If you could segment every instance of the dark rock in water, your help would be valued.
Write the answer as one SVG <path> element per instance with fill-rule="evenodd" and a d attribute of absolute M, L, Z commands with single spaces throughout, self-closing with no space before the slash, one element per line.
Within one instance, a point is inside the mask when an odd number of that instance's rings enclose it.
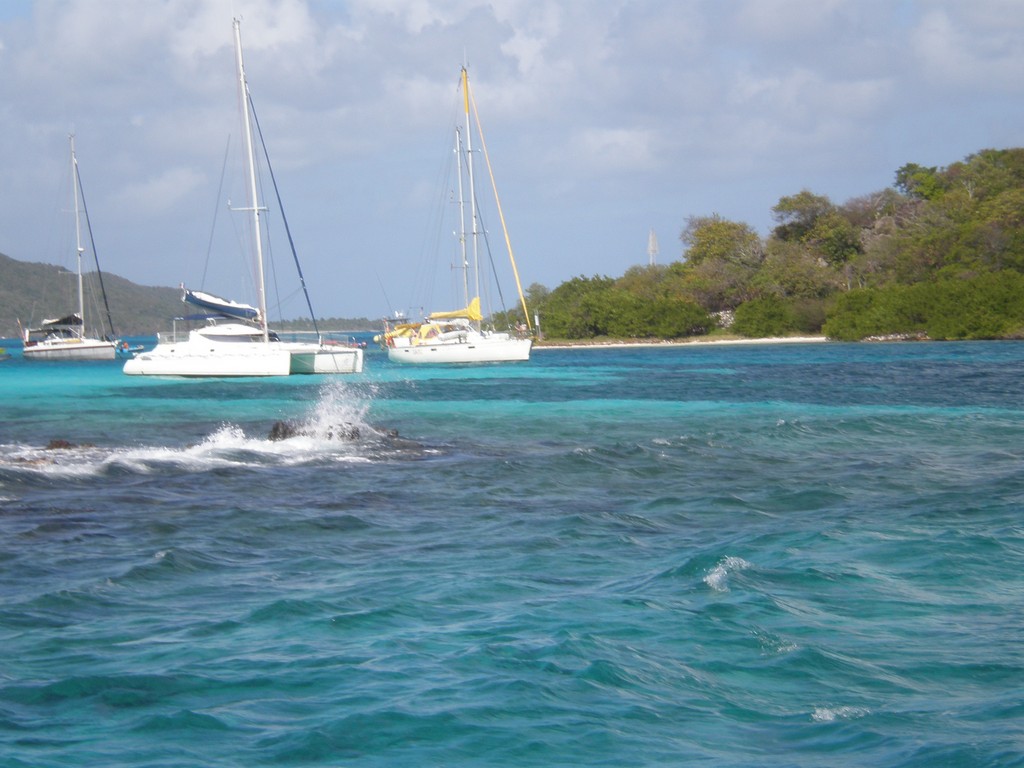
<path fill-rule="evenodd" d="M 423 450 L 423 445 L 413 440 L 407 439 L 400 436 L 398 431 L 394 429 L 389 429 L 379 434 L 388 447 L 392 448 L 418 452 Z"/>
<path fill-rule="evenodd" d="M 320 436 L 329 440 L 356 442 L 364 439 L 370 442 L 382 442 L 392 447 L 411 448 L 420 448 L 419 444 L 400 437 L 398 431 L 393 429 L 378 429 L 371 427 L 361 427 L 355 424 L 345 422 L 314 430 L 305 425 L 291 421 L 275 421 L 268 435 L 270 441 L 280 441 L 300 436 Z"/>
<path fill-rule="evenodd" d="M 277 441 L 289 439 L 293 437 L 314 434 L 311 430 L 293 422 L 287 421 L 277 421 L 273 425 L 268 437 L 271 441 Z M 334 425 L 327 429 L 325 437 L 329 440 L 335 439 L 353 441 L 357 440 L 362 436 L 359 427 L 351 424 L 344 423 L 339 425 Z"/>
<path fill-rule="evenodd" d="M 349 424 L 343 424 L 330 427 L 327 432 L 327 439 L 357 440 L 361 437 L 359 427 Z"/>
<path fill-rule="evenodd" d="M 302 434 L 300 429 L 295 423 L 284 421 L 277 421 L 274 424 L 268 436 L 271 441 L 278 441 L 287 439 Z"/>
<path fill-rule="evenodd" d="M 80 448 L 85 448 L 94 447 L 89 444 L 75 444 L 63 439 L 53 439 L 46 445 L 46 450 L 66 450 Z"/>

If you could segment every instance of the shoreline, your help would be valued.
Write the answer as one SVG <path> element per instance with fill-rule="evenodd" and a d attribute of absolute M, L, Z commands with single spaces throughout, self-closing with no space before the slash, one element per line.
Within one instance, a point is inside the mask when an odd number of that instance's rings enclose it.
<path fill-rule="evenodd" d="M 533 345 L 533 351 L 548 349 L 614 348 L 678 347 L 691 346 L 720 345 L 771 345 L 793 343 L 801 344 L 812 343 L 824 343 L 829 340 L 824 336 L 802 336 L 800 337 L 774 337 L 743 339 L 699 339 L 666 341 L 662 340 L 642 341 L 585 341 L 553 344 L 537 343 Z"/>

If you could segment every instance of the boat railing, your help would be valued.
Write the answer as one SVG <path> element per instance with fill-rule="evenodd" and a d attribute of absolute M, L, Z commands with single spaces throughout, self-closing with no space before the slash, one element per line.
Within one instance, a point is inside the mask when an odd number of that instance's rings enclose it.
<path fill-rule="evenodd" d="M 188 341 L 190 336 L 191 330 L 194 328 L 197 321 L 203 321 L 210 324 L 216 316 L 207 314 L 195 314 L 191 315 L 176 317 L 172 318 L 172 330 L 157 333 L 157 339 L 158 343 L 166 343 L 170 344 Z"/>
<path fill-rule="evenodd" d="M 175 343 L 187 340 L 188 334 L 187 332 L 180 332 L 176 330 L 165 332 L 157 332 L 157 343 Z"/>

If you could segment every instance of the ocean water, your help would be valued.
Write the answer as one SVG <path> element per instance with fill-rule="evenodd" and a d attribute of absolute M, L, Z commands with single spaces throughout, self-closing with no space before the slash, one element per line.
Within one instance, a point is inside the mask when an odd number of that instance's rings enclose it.
<path fill-rule="evenodd" d="M 157 380 L 122 376 L 119 364 L 24 363 L 17 354 L 0 368 L 0 766 L 353 766 L 1024 766 L 1024 342 L 907 344 L 811 344 L 536 350 L 530 363 L 459 368 L 402 368 L 370 349 L 362 376 L 233 381 Z M 296 428 L 286 440 L 267 438 L 277 420 Z"/>

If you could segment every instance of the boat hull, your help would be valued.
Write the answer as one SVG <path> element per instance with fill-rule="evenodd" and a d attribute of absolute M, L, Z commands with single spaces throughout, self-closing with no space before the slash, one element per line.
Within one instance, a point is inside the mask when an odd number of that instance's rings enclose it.
<path fill-rule="evenodd" d="M 318 347 L 313 350 L 291 350 L 290 374 L 349 374 L 362 372 L 363 364 L 363 350 L 358 348 L 338 347 Z"/>
<path fill-rule="evenodd" d="M 505 339 L 479 339 L 462 342 L 440 343 L 434 344 L 426 343 L 404 346 L 388 347 L 388 359 L 396 363 L 424 364 L 488 363 L 493 362 L 523 362 L 529 360 L 532 343 L 530 339 L 509 338 Z"/>
<path fill-rule="evenodd" d="M 23 350 L 23 356 L 25 360 L 45 361 L 93 361 L 114 360 L 116 356 L 116 343 L 97 340 L 83 340 L 79 341 L 65 341 L 53 343 L 41 342 L 27 346 Z"/>
<path fill-rule="evenodd" d="M 153 351 L 140 353 L 124 364 L 123 373 L 130 375 L 171 376 L 186 377 L 238 377 L 261 376 L 286 376 L 290 374 L 291 364 L 291 353 L 282 349 L 268 349 L 262 344 L 236 344 L 233 349 L 220 345 L 203 348 L 184 342 L 177 344 L 158 345 Z"/>
<path fill-rule="evenodd" d="M 348 348 L 323 348 L 317 345 L 251 342 L 221 343 L 188 341 L 184 342 L 160 344 L 152 351 L 139 354 L 126 362 L 122 371 L 128 375 L 139 375 L 189 377 L 265 377 L 304 374 L 340 374 L 361 373 L 363 364 L 362 349 Z"/>

